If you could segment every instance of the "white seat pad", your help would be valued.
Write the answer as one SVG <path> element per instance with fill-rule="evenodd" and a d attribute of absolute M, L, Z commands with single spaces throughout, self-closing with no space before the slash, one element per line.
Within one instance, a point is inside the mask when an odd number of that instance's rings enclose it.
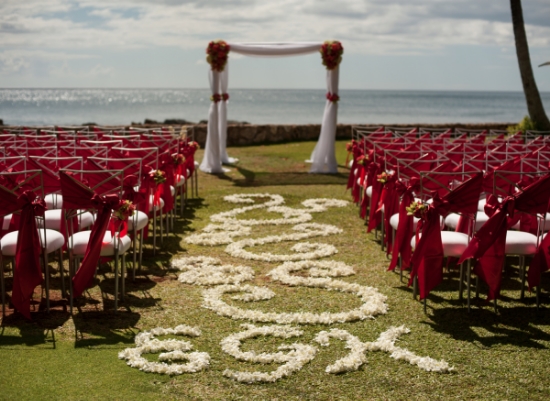
<path fill-rule="evenodd" d="M 137 232 L 147 226 L 148 222 L 148 218 L 146 213 L 139 211 L 135 211 L 133 216 L 129 217 L 128 220 L 128 230 L 133 232 L 135 224 L 135 228 Z"/>
<path fill-rule="evenodd" d="M 63 198 L 61 194 L 57 194 L 53 193 L 54 194 L 49 194 L 44 197 L 45 202 L 48 210 L 57 209 L 61 209 L 63 205 Z"/>
<path fill-rule="evenodd" d="M 71 236 L 68 241 L 68 247 L 72 250 L 73 254 L 81 256 L 85 254 L 91 231 L 82 231 Z M 104 237 L 101 249 L 101 256 L 113 256 L 115 251 L 115 242 L 113 239 L 109 230 L 107 230 Z M 131 239 L 127 235 L 122 237 L 119 242 L 117 239 L 119 254 L 125 253 L 130 247 L 131 243 Z"/>
<path fill-rule="evenodd" d="M 530 233 L 519 231 L 507 230 L 506 240 L 505 253 L 512 255 L 531 255 L 536 252 L 537 244 L 537 237 Z"/>
<path fill-rule="evenodd" d="M 59 249 L 62 247 L 65 241 L 63 235 L 56 231 L 48 229 L 44 230 L 39 228 L 38 232 L 39 232 L 40 243 L 43 250 L 46 243 L 45 249 L 46 253 L 50 253 Z M 2 255 L 7 256 L 15 256 L 16 252 L 17 243 L 18 231 L 14 231 L 7 234 L 2 238 L 0 242 L 1 246 L 0 246 Z"/>
<path fill-rule="evenodd" d="M 153 205 L 154 195 L 150 195 L 149 202 L 149 211 L 153 211 Z M 164 207 L 165 202 L 164 201 L 161 197 L 160 200 L 160 205 L 158 205 L 154 207 L 157 211 Z"/>
<path fill-rule="evenodd" d="M 455 213 L 451 213 L 445 217 L 445 225 L 450 228 L 452 229 L 456 229 L 460 216 L 460 215 Z M 489 217 L 482 211 L 478 211 L 476 215 L 475 230 L 476 231 L 478 231 L 488 219 Z"/>
<path fill-rule="evenodd" d="M 3 220 L 2 229 L 4 230 L 8 230 L 11 222 L 12 216 L 12 214 L 7 214 L 9 215 L 4 216 Z"/>
<path fill-rule="evenodd" d="M 179 187 L 185 184 L 185 178 L 182 174 L 179 178 L 180 179 L 176 181 L 175 184 L 176 187 Z"/>
<path fill-rule="evenodd" d="M 372 186 L 368 186 L 370 187 L 367 187 L 366 192 L 367 197 L 369 197 L 369 199 L 372 195 Z"/>
<path fill-rule="evenodd" d="M 442 231 L 441 235 L 443 246 L 443 252 L 444 256 L 449 257 L 459 257 L 463 254 L 465 250 L 468 245 L 469 239 L 467 234 L 454 232 L 450 231 Z M 416 235 L 411 240 L 411 245 L 414 249 L 416 245 Z"/>
<path fill-rule="evenodd" d="M 486 196 L 478 201 L 478 211 L 484 211 L 484 208 L 486 204 Z M 503 201 L 502 197 L 498 197 L 498 201 L 501 202 Z"/>
<path fill-rule="evenodd" d="M 390 224 L 394 230 L 397 230 L 399 223 L 399 213 L 396 213 L 390 217 Z M 416 230 L 419 219 L 420 218 L 413 217 L 413 232 L 417 231 Z"/>
<path fill-rule="evenodd" d="M 60 231 L 61 225 L 61 219 L 65 217 L 62 215 L 62 209 L 55 209 L 51 210 L 46 210 L 44 214 L 47 229 L 51 229 L 53 230 Z M 86 211 L 79 214 L 78 218 L 78 222 L 79 230 L 89 227 L 92 225 L 95 219 L 92 213 Z M 42 220 L 37 218 L 37 223 L 41 228 L 42 224 Z"/>

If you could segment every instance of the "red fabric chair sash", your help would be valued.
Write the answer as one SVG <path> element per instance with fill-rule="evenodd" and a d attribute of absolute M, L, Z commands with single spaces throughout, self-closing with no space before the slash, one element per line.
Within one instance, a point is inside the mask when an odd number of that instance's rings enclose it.
<path fill-rule="evenodd" d="M 98 211 L 97 219 L 92 228 L 89 241 L 86 250 L 85 254 L 80 267 L 73 278 L 73 298 L 79 297 L 86 289 L 92 286 L 93 278 L 100 256 L 103 239 L 111 217 L 111 212 L 119 205 L 120 201 L 119 197 L 115 194 L 104 196 L 94 194 L 90 201 Z"/>
<path fill-rule="evenodd" d="M 474 236 L 458 263 L 471 258 L 478 260 L 473 271 L 489 285 L 489 300 L 499 297 L 502 267 L 505 255 L 506 233 L 510 224 L 509 217 L 513 217 L 515 210 L 530 213 L 547 213 L 550 196 L 550 173 L 527 187 L 524 191 L 508 197 L 501 204 L 494 195 L 488 195 L 485 212 L 491 217 L 487 221 Z M 534 259 L 528 273 L 531 277 L 529 284 L 535 286 L 541 271 L 544 271 L 547 249 L 541 251 L 539 246 L 539 253 L 543 253 Z"/>
<path fill-rule="evenodd" d="M 408 216 L 406 209 L 414 201 L 414 193 L 418 188 L 418 181 L 416 178 L 409 187 L 404 188 L 397 185 L 397 190 L 399 191 L 403 190 L 403 194 L 399 209 L 399 221 L 394 244 L 393 243 L 392 258 L 388 270 L 394 270 L 398 261 L 399 255 L 401 255 L 401 268 L 406 270 L 409 266 L 412 251 L 410 241 L 413 235 L 413 216 Z M 399 180 L 396 184 L 400 184 Z"/>
<path fill-rule="evenodd" d="M 409 283 L 409 287 L 412 283 L 414 278 L 418 276 L 420 299 L 424 299 L 432 289 L 440 283 L 442 279 L 443 245 L 442 246 L 439 215 L 444 216 L 451 212 L 458 213 L 471 214 L 476 213 L 479 196 L 482 188 L 483 178 L 483 173 L 476 173 L 473 177 L 469 179 L 443 197 L 441 198 L 436 194 L 425 215 L 425 221 L 422 228 L 422 235 L 417 244 L 411 260 L 412 268 Z"/>
<path fill-rule="evenodd" d="M 36 225 L 36 215 L 43 215 L 46 207 L 44 200 L 37 198 L 34 192 L 30 191 L 26 191 L 17 198 L 17 204 L 21 211 L 21 216 L 18 234 L 15 259 L 17 264 L 14 273 L 12 296 L 12 300 L 14 307 L 28 319 L 31 319 L 30 312 L 30 299 L 36 286 L 42 283 L 43 280 L 39 257 L 41 252 L 40 241 Z"/>

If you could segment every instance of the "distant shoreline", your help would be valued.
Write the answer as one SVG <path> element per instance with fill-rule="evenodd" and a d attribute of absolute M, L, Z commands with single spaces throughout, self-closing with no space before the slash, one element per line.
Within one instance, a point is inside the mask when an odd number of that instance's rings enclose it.
<path fill-rule="evenodd" d="M 319 137 L 321 124 L 233 124 L 229 123 L 227 129 L 227 147 L 289 142 L 314 141 Z M 382 126 L 408 130 L 415 128 L 421 128 L 439 130 L 443 129 L 482 130 L 506 130 L 508 126 L 514 125 L 517 123 L 476 123 L 466 124 L 462 123 L 446 124 L 424 124 L 368 124 L 364 125 L 352 124 L 337 124 L 336 139 L 351 139 L 353 127 L 361 127 L 373 130 Z M 182 127 L 186 127 L 186 132 L 204 148 L 207 135 L 207 124 L 130 124 L 116 126 L 112 125 L 100 127 L 107 129 L 138 128 L 156 128 L 172 126 L 177 133 Z M 27 126 L 28 128 L 41 129 L 52 129 L 52 126 Z M 66 129 L 70 129 L 71 125 L 57 125 Z M 11 127 L 0 125 L 0 129 Z"/>

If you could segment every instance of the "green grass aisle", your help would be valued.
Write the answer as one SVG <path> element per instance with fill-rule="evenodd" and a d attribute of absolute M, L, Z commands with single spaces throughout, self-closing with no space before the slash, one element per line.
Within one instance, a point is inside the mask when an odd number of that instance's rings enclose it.
<path fill-rule="evenodd" d="M 278 194 L 284 197 L 286 207 L 301 208 L 305 199 L 320 198 L 351 199 L 345 191 L 348 171 L 345 167 L 345 142 L 339 141 L 336 149 L 341 172 L 336 175 L 310 175 L 306 162 L 315 144 L 311 142 L 227 149 L 230 155 L 241 160 L 223 176 L 200 174 L 199 198 L 189 200 L 185 216 L 176 220 L 175 230 L 154 257 L 150 245 L 145 247 L 143 270 L 134 281 L 127 280 L 127 297 L 118 313 L 103 310 L 113 308 L 113 276 L 108 265 L 102 265 L 95 286 L 79 300 L 80 310 L 72 317 L 58 305 L 49 315 L 36 309 L 31 323 L 16 315 L 8 315 L 0 332 L 0 400 L 91 399 L 289 400 L 436 399 L 542 399 L 550 399 L 550 316 L 548 312 L 548 277 L 543 282 L 543 309 L 536 311 L 532 295 L 520 302 L 516 262 L 507 266 L 498 316 L 483 300 L 475 301 L 471 314 L 458 299 L 458 281 L 456 272 L 445 273 L 445 281 L 429 297 L 427 315 L 423 311 L 422 303 L 412 299 L 412 292 L 396 273 L 386 271 L 389 262 L 372 234 L 367 234 L 355 205 L 329 208 L 325 213 L 312 213 L 312 223 L 333 225 L 343 230 L 343 234 L 317 237 L 307 241 L 334 245 L 339 253 L 322 259 L 343 262 L 354 267 L 356 274 L 339 280 L 377 288 L 387 298 L 388 312 L 368 320 L 327 325 L 293 325 L 304 332 L 301 336 L 288 339 L 263 336 L 243 341 L 242 351 L 276 353 L 278 346 L 295 342 L 317 347 L 316 356 L 301 369 L 274 383 L 244 384 L 223 376 L 226 369 L 248 372 L 270 372 L 280 367 L 278 363 L 262 364 L 239 361 L 223 351 L 220 342 L 230 335 L 244 331 L 240 324 L 253 322 L 224 317 L 202 307 L 202 293 L 207 287 L 180 283 L 177 279 L 181 272 L 171 267 L 170 260 L 181 257 L 208 256 L 220 259 L 223 264 L 251 266 L 256 276 L 248 283 L 272 289 L 276 296 L 266 301 L 248 303 L 231 299 L 232 293 L 224 296 L 226 302 L 244 309 L 281 312 L 338 312 L 358 308 L 362 302 L 357 296 L 319 288 L 291 287 L 275 282 L 265 274 L 282 263 L 250 260 L 233 257 L 224 251 L 225 245 L 210 247 L 185 243 L 185 236 L 198 233 L 211 222 L 209 216 L 243 206 L 225 202 L 222 197 L 233 194 Z M 209 368 L 197 373 L 172 376 L 140 372 L 118 359 L 118 352 L 134 346 L 134 335 L 156 327 L 173 328 L 182 324 L 200 328 L 201 336 L 180 338 L 193 344 L 193 351 L 207 352 L 211 358 Z M 400 337 L 396 345 L 419 355 L 447 361 L 455 370 L 449 373 L 428 372 L 406 362 L 393 359 L 385 352 L 366 352 L 366 362 L 358 370 L 340 374 L 326 374 L 325 368 L 349 353 L 344 341 L 331 339 L 329 347 L 322 347 L 313 340 L 322 331 L 342 328 L 363 342 L 372 342 L 392 326 L 407 326 L 411 332 Z M 292 225 L 252 227 L 251 239 L 292 232 Z M 255 253 L 291 254 L 294 242 L 249 247 Z M 238 219 L 276 219 L 282 215 L 261 209 L 238 215 Z M 156 361 L 159 355 L 147 354 L 146 360 Z M 59 279 L 54 278 L 53 286 L 58 289 Z M 257 327 L 271 324 L 253 323 Z"/>

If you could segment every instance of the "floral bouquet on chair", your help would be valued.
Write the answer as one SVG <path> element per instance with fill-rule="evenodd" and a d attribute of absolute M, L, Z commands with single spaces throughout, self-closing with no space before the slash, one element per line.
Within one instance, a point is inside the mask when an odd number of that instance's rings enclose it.
<path fill-rule="evenodd" d="M 150 173 L 150 176 L 152 177 L 156 185 L 164 183 L 166 180 L 166 176 L 163 170 L 155 170 Z"/>
<path fill-rule="evenodd" d="M 136 208 L 136 206 L 129 200 L 121 200 L 118 207 L 114 210 L 113 215 L 113 217 L 119 220 L 126 220 L 130 217 L 134 215 Z"/>
<path fill-rule="evenodd" d="M 409 216 L 413 216 L 418 218 L 422 218 L 425 217 L 426 212 L 428 208 L 428 205 L 420 201 L 414 201 L 409 205 L 411 206 L 406 207 L 407 215 Z"/>
<path fill-rule="evenodd" d="M 175 166 L 179 166 L 184 164 L 185 162 L 185 157 L 183 154 L 179 153 L 178 154 L 172 157 L 173 158 L 173 162 Z"/>
<path fill-rule="evenodd" d="M 377 175 L 377 181 L 381 183 L 383 185 L 387 183 L 389 176 L 389 175 L 387 172 L 383 171 L 382 173 Z"/>

